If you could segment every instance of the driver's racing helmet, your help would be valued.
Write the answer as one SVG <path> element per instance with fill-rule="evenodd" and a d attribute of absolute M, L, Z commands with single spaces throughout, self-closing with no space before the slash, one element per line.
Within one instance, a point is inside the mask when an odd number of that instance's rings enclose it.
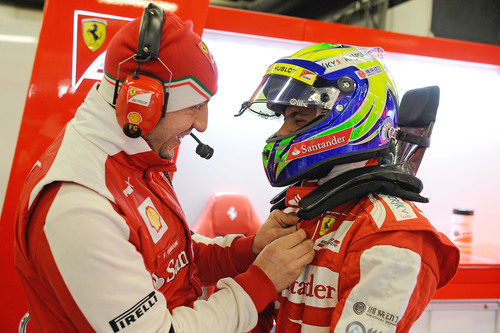
<path fill-rule="evenodd" d="M 384 53 L 380 48 L 364 48 L 347 45 L 322 43 L 310 46 L 277 61 L 269 67 L 262 81 L 248 102 L 244 103 L 240 114 L 247 109 L 266 118 L 275 118 L 283 115 L 287 106 L 293 105 L 311 108 L 311 112 L 316 112 L 316 118 L 293 133 L 281 136 L 276 133 L 267 139 L 263 154 L 263 160 L 265 171 L 271 185 L 276 187 L 288 185 L 304 179 L 316 179 L 326 176 L 335 165 L 365 160 L 388 153 L 391 134 L 397 121 L 398 99 L 395 87 L 386 68 L 379 59 Z"/>

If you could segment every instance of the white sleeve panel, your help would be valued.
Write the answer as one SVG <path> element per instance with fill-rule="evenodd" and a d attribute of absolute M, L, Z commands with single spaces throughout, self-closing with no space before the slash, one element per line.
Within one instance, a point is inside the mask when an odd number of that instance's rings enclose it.
<path fill-rule="evenodd" d="M 113 332 L 113 325 L 121 332 L 168 332 L 173 321 L 176 333 L 185 332 L 222 332 L 249 331 L 257 322 L 257 312 L 250 297 L 233 279 L 226 279 L 219 282 L 220 291 L 211 296 L 210 301 L 196 301 L 194 308 L 184 307 L 175 308 L 172 315 L 168 311 L 163 294 L 154 290 L 152 279 L 145 267 L 142 256 L 128 240 L 129 234 L 128 226 L 121 216 L 115 212 L 109 201 L 95 192 L 77 184 L 63 183 L 47 215 L 44 230 L 55 263 L 70 293 L 84 315 L 95 330 L 99 332 Z"/>
<path fill-rule="evenodd" d="M 384 332 L 395 332 L 397 323 L 404 314 L 416 284 L 421 265 L 420 255 L 408 249 L 387 245 L 378 245 L 364 251 L 360 258 L 360 279 L 358 284 L 352 289 L 347 298 L 339 320 L 335 328 L 335 332 L 341 332 L 354 331 L 358 325 L 361 331 L 368 330 Z"/>
<path fill-rule="evenodd" d="M 201 332 L 205 333 L 216 332 L 224 333 L 243 332 L 248 332 L 257 324 L 258 314 L 253 301 L 250 297 L 237 282 L 230 278 L 226 278 L 218 281 L 217 286 L 220 290 L 210 296 L 208 301 L 201 300 L 194 303 L 193 308 L 185 307 L 180 307 L 176 308 L 172 311 L 173 319 L 173 325 L 175 333 L 194 332 Z M 197 312 L 210 313 L 210 317 L 206 316 L 202 317 L 193 315 Z M 233 320 L 239 318 L 241 319 L 236 321 Z"/>
<path fill-rule="evenodd" d="M 196 233 L 192 235 L 193 242 L 194 241 L 201 244 L 208 245 L 217 245 L 223 248 L 228 247 L 230 247 L 235 238 L 242 237 L 245 235 L 233 234 L 232 234 L 224 236 L 219 236 L 212 238 L 210 238 Z"/>
<path fill-rule="evenodd" d="M 121 331 L 154 332 L 169 331 L 171 319 L 166 309 L 166 302 L 162 294 L 154 291 L 151 277 L 144 265 L 142 256 L 128 240 L 129 234 L 128 226 L 120 215 L 116 213 L 109 201 L 95 192 L 82 186 L 71 183 L 63 183 L 47 215 L 44 230 L 55 263 L 70 293 L 84 315 L 95 330 L 99 332 L 113 332 L 113 324 Z M 127 316 L 128 309 L 132 311 Z M 138 310 L 140 316 L 134 313 Z"/>

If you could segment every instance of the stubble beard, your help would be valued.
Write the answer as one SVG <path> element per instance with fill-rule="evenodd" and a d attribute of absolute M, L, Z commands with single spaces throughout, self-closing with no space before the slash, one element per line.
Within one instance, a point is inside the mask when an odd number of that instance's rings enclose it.
<path fill-rule="evenodd" d="M 174 157 L 174 150 L 172 149 L 168 149 L 168 147 L 164 146 L 162 146 L 159 151 L 158 154 L 160 158 L 165 159 L 172 160 Z"/>

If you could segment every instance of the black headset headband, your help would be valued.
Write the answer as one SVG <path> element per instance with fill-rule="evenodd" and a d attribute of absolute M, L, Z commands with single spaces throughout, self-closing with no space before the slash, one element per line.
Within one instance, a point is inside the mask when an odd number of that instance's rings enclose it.
<path fill-rule="evenodd" d="M 143 13 L 141 24 L 136 56 L 135 55 L 135 60 L 139 62 L 144 62 L 150 60 L 156 60 L 158 57 L 161 39 L 164 17 L 164 12 L 162 8 L 152 3 L 150 3 Z"/>
<path fill-rule="evenodd" d="M 148 7 L 144 11 L 141 20 L 137 51 L 133 58 L 139 64 L 151 60 L 157 60 L 158 58 L 164 19 L 164 13 L 163 9 L 153 3 L 149 3 Z M 120 64 L 118 67 L 117 79 L 115 85 L 113 100 L 113 105 L 115 105 L 118 96 L 119 84 L 119 72 Z M 168 96 L 165 99 L 164 113 L 166 108 L 166 103 L 168 100 Z"/>

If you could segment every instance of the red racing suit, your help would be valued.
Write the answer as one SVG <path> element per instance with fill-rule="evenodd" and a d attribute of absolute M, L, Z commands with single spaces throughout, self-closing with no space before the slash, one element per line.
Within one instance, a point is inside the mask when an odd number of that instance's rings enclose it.
<path fill-rule="evenodd" d="M 315 257 L 297 280 L 281 293 L 274 305 L 270 304 L 260 315 L 259 323 L 253 332 L 268 332 L 272 327 L 272 319 L 276 319 L 276 332 L 370 332 L 374 333 L 407 332 L 424 310 L 437 289 L 445 285 L 455 275 L 459 260 L 459 251 L 442 233 L 437 232 L 414 204 L 394 196 L 371 194 L 359 200 L 353 200 L 323 214 L 314 220 L 302 221 L 300 225 L 314 242 Z M 312 191 L 315 187 L 290 187 L 286 195 L 286 212 L 297 211 L 299 200 Z"/>
<path fill-rule="evenodd" d="M 247 331 L 256 325 L 258 312 L 277 297 L 274 285 L 258 267 L 253 266 L 252 239 L 233 235 L 211 239 L 191 233 L 173 189 L 164 172 L 175 171 L 175 164 L 156 155 L 142 138 L 133 139 L 125 136 L 117 123 L 114 110 L 99 94 L 96 83 L 71 120 L 30 172 L 20 199 L 16 220 L 15 263 L 27 298 L 34 331 L 80 332 L 200 332 L 224 332 Z M 219 290 L 207 300 L 198 300 L 203 284 L 217 283 Z"/>

